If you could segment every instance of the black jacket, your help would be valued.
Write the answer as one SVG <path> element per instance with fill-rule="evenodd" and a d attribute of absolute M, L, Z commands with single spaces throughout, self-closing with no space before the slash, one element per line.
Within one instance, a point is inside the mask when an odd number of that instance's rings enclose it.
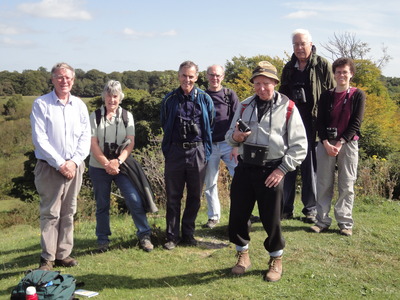
<path fill-rule="evenodd" d="M 141 166 L 132 156 L 128 156 L 124 163 L 120 166 L 120 170 L 122 174 L 128 176 L 134 186 L 137 190 L 142 199 L 143 205 L 146 212 L 156 213 L 158 210 L 154 201 L 154 194 L 152 190 L 151 186 Z"/>
<path fill-rule="evenodd" d="M 351 114 L 349 122 L 346 129 L 343 133 L 342 138 L 347 142 L 351 141 L 355 135 L 360 136 L 360 129 L 364 113 L 365 107 L 366 97 L 365 93 L 361 89 L 357 89 L 351 98 Z M 328 139 L 328 136 L 326 128 L 330 125 L 330 107 L 333 100 L 332 91 L 326 91 L 321 94 L 319 105 L 317 122 L 317 126 L 318 136 L 321 142 L 326 139 Z"/>

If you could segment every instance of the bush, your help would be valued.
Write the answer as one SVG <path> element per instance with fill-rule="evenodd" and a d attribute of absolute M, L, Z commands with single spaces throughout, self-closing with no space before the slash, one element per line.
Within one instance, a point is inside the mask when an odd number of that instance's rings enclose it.
<path fill-rule="evenodd" d="M 374 155 L 360 161 L 358 167 L 358 177 L 356 187 L 359 195 L 363 195 L 367 198 L 375 197 L 375 196 L 389 199 L 399 199 L 400 181 L 399 183 L 400 175 L 400 168 L 399 164 L 400 160 L 400 153 L 395 153 L 388 156 L 388 158 L 379 158 L 378 156 Z"/>

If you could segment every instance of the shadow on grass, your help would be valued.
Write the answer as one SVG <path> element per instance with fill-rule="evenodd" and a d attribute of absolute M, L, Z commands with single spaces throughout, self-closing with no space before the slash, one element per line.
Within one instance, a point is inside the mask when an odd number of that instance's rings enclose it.
<path fill-rule="evenodd" d="M 235 278 L 240 276 L 230 274 L 232 269 L 228 268 L 200 273 L 191 273 L 169 276 L 154 278 L 134 278 L 130 276 L 95 274 L 90 274 L 76 277 L 77 283 L 83 283 L 82 288 L 92 289 L 93 285 L 94 286 L 103 288 L 97 288 L 96 291 L 100 292 L 104 289 L 124 289 L 131 290 L 136 289 L 163 288 L 171 288 L 189 285 L 203 285 L 225 277 Z M 265 271 L 257 270 L 250 270 L 239 277 L 254 276 L 262 276 Z M 0 291 L 0 296 L 5 296 L 10 294 L 14 286 L 10 286 L 4 291 Z"/>

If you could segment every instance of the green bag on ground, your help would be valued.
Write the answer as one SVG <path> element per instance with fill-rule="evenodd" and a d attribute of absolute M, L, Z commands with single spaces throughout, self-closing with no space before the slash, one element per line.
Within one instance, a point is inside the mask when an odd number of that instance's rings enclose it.
<path fill-rule="evenodd" d="M 33 285 L 36 289 L 37 293 L 39 299 L 54 300 L 68 300 L 73 299 L 74 293 L 76 286 L 76 280 L 72 275 L 66 274 L 61 275 L 59 271 L 52 271 L 35 270 L 31 271 L 25 275 L 18 284 L 13 290 L 11 294 L 11 300 L 25 300 L 25 296 L 26 288 Z"/>

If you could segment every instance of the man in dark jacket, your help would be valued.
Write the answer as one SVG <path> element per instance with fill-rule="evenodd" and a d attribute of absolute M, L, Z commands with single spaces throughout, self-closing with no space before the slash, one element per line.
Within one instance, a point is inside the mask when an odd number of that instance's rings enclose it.
<path fill-rule="evenodd" d="M 198 66 L 189 60 L 180 64 L 178 76 L 180 83 L 180 87 L 165 96 L 161 105 L 161 123 L 164 133 L 162 144 L 162 149 L 165 159 L 165 178 L 167 201 L 166 221 L 167 225 L 167 241 L 163 248 L 173 250 L 179 242 L 194 246 L 197 242 L 194 237 L 195 221 L 199 209 L 207 162 L 212 150 L 212 127 L 215 114 L 213 102 L 210 96 L 202 90 L 195 87 L 198 76 Z M 185 208 L 182 219 L 182 227 L 180 225 L 181 203 L 185 186 L 187 195 Z M 180 228 L 182 228 L 182 235 L 180 235 Z"/>
<path fill-rule="evenodd" d="M 309 32 L 303 29 L 297 29 L 292 34 L 292 39 L 294 52 L 291 59 L 284 67 L 281 78 L 281 85 L 279 91 L 287 96 L 295 102 L 303 121 L 306 131 L 308 142 L 308 151 L 307 156 L 300 167 L 302 183 L 302 192 L 301 199 L 304 206 L 302 212 L 305 216 L 304 221 L 310 223 L 314 223 L 316 214 L 316 154 L 315 152 L 317 107 L 320 94 L 334 86 L 334 82 L 330 64 L 327 60 L 316 54 L 316 49 L 312 42 L 312 38 Z M 286 174 L 284 183 L 283 210 L 282 219 L 288 219 L 293 218 L 294 203 L 296 190 L 296 182 L 297 170 Z"/>

